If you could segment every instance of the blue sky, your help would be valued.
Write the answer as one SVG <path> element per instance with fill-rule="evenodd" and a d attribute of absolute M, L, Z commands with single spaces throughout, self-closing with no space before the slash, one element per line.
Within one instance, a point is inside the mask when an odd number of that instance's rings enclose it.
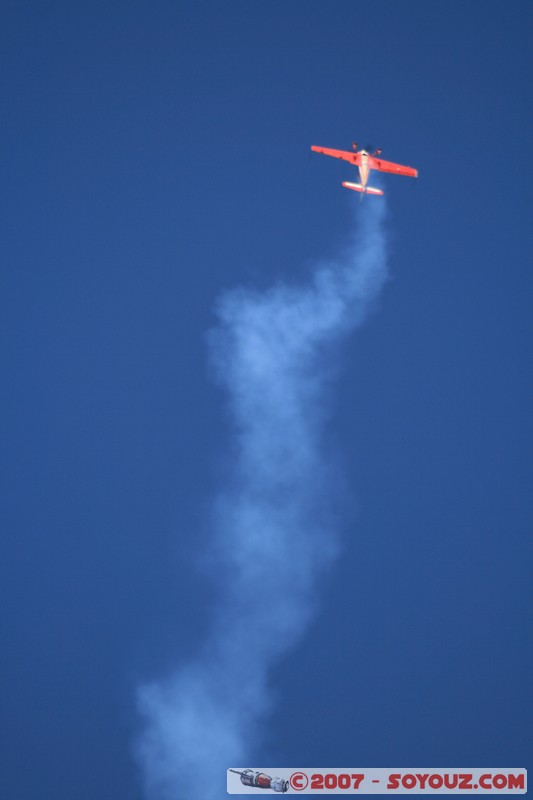
<path fill-rule="evenodd" d="M 219 489 L 233 438 L 226 400 L 209 367 L 206 334 L 215 324 L 215 303 L 222 293 L 242 284 L 264 292 L 278 281 L 305 285 L 314 264 L 339 255 L 363 214 L 357 197 L 340 186 L 355 176 L 348 165 L 308 153 L 311 144 L 343 148 L 355 140 L 383 147 L 383 157 L 419 168 L 418 183 L 385 175 L 389 279 L 371 316 L 339 349 L 325 442 L 340 465 L 348 501 L 338 522 L 343 552 L 319 582 L 317 611 L 304 636 L 276 662 L 269 677 L 276 699 L 264 718 L 264 740 L 253 759 L 276 753 L 278 765 L 527 766 L 531 747 L 531 640 L 528 624 L 532 505 L 527 479 L 531 468 L 531 209 L 530 4 L 430 2 L 243 3 L 19 3 L 7 0 L 1 11 L 2 194 L 1 297 L 3 394 L 1 627 L 3 792 L 15 798 L 143 798 L 142 777 L 131 750 L 143 726 L 135 707 L 138 686 L 176 671 L 202 648 L 217 591 L 200 559 L 210 548 L 209 508 Z"/>

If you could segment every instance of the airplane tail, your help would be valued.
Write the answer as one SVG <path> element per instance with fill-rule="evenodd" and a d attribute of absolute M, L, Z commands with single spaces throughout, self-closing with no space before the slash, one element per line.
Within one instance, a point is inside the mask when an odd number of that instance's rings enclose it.
<path fill-rule="evenodd" d="M 383 191 L 369 186 L 364 187 L 360 184 L 353 183 L 347 182 L 343 182 L 343 187 L 351 189 L 361 193 L 366 193 L 374 195 L 384 195 Z"/>

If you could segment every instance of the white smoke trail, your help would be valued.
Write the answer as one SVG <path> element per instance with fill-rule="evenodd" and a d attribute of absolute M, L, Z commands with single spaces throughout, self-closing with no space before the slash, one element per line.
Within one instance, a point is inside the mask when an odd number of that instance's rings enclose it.
<path fill-rule="evenodd" d="M 261 739 L 259 729 L 271 704 L 268 682 L 270 666 L 302 635 L 313 611 L 317 577 L 334 556 L 338 545 L 334 516 L 329 510 L 336 483 L 333 469 L 326 459 L 323 438 L 335 345 L 362 322 L 386 278 L 385 238 L 383 230 L 384 203 L 369 200 L 360 206 L 360 229 L 341 259 L 317 268 L 308 286 L 291 287 L 280 284 L 263 293 L 240 289 L 225 294 L 218 306 L 219 326 L 210 335 L 211 355 L 219 381 L 228 393 L 235 434 L 234 452 L 230 454 L 227 483 L 215 504 L 212 558 L 217 568 L 218 604 L 207 641 L 195 660 L 180 667 L 172 678 L 140 688 L 139 703 L 146 725 L 139 748 L 148 797 L 160 800 L 192 799 L 219 800 L 226 795 L 226 768 L 248 762 Z"/>

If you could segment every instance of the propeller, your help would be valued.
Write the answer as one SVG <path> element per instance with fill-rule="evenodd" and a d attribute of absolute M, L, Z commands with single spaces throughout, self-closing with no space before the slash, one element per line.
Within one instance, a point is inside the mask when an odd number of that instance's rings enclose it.
<path fill-rule="evenodd" d="M 382 152 L 380 148 L 376 148 L 375 145 L 371 144 L 366 144 L 364 148 L 364 150 L 372 155 L 378 155 Z"/>

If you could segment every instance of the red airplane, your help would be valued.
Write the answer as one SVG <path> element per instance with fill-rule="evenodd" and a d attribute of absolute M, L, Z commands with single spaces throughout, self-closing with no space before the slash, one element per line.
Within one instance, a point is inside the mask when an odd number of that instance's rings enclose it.
<path fill-rule="evenodd" d="M 419 172 L 413 168 L 386 161 L 378 157 L 382 151 L 378 149 L 371 154 L 364 149 L 357 151 L 357 143 L 353 142 L 352 147 L 354 152 L 331 149 L 316 146 L 312 146 L 310 150 L 340 159 L 345 160 L 359 168 L 360 183 L 343 182 L 343 186 L 358 192 L 376 195 L 383 195 L 383 191 L 379 189 L 368 186 L 367 183 L 370 172 L 373 169 L 380 171 L 417 178 Z"/>

